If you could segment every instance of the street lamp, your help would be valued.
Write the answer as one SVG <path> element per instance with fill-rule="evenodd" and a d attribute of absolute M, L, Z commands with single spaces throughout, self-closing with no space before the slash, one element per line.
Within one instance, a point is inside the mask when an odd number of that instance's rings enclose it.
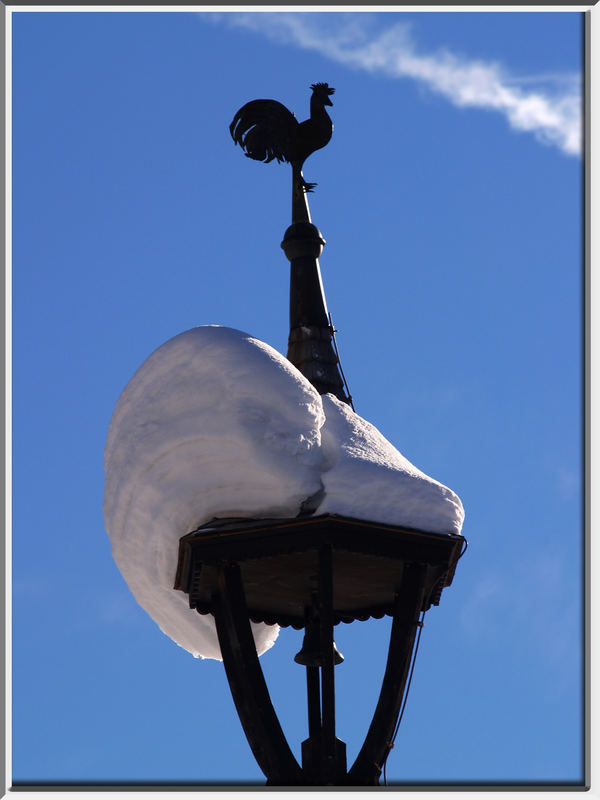
<path fill-rule="evenodd" d="M 271 786 L 330 785 L 364 786 L 377 785 L 392 743 L 408 679 L 417 634 L 424 613 L 439 602 L 443 588 L 449 586 L 466 543 L 459 533 L 439 533 L 327 513 L 318 515 L 310 505 L 297 516 L 285 519 L 220 518 L 209 521 L 181 538 L 175 587 L 188 595 L 190 608 L 215 618 L 220 649 L 236 709 L 255 758 Z M 333 90 L 326 84 L 314 84 L 310 119 L 299 124 L 285 107 L 271 100 L 252 101 L 240 109 L 231 125 L 232 137 L 252 159 L 286 161 L 292 164 L 292 220 L 281 245 L 291 265 L 289 359 L 322 396 L 329 392 L 344 402 L 352 403 L 339 364 L 332 325 L 326 306 L 318 259 L 326 242 L 312 223 L 306 195 L 315 187 L 302 177 L 303 161 L 316 149 L 328 143 L 332 127 L 325 109 Z M 393 620 L 386 668 L 376 708 L 362 746 L 352 766 L 347 766 L 345 745 L 336 735 L 334 670 L 343 659 L 334 642 L 334 625 L 388 615 Z M 269 696 L 250 627 L 250 621 L 304 629 L 303 647 L 294 659 L 306 668 L 308 737 L 303 743 L 301 764 L 296 760 L 285 738 Z"/>

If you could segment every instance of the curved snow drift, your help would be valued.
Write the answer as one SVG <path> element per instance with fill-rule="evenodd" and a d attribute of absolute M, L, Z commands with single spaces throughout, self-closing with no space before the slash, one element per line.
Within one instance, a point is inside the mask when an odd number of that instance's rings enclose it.
<path fill-rule="evenodd" d="M 461 501 L 454 493 L 413 466 L 375 428 L 330 394 L 322 397 L 290 362 L 268 345 L 240 331 L 217 326 L 201 326 L 178 335 L 153 352 L 128 383 L 115 407 L 106 442 L 104 516 L 115 560 L 136 599 L 168 636 L 195 656 L 221 659 L 213 618 L 189 609 L 187 595 L 173 588 L 180 538 L 214 517 L 283 518 L 297 516 L 304 501 L 315 494 L 321 500 L 314 514 L 332 513 L 441 533 L 460 533 L 464 515 Z M 271 647 L 278 634 L 278 627 L 252 623 L 259 655 Z"/>

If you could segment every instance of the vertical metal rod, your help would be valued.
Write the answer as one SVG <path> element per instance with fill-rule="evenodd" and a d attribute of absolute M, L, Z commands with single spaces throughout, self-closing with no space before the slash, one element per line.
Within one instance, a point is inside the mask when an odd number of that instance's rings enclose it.
<path fill-rule="evenodd" d="M 309 738 L 315 741 L 320 737 L 321 731 L 321 708 L 320 685 L 319 666 L 306 666 Z M 312 642 L 316 637 L 318 640 L 319 630 L 318 623 L 315 618 L 315 607 L 317 604 L 317 596 L 313 595 L 312 605 L 305 607 L 305 634 L 303 642 Z"/>
<path fill-rule="evenodd" d="M 308 719 L 309 737 L 316 740 L 320 736 L 321 726 L 320 687 L 319 667 L 306 666 L 306 670 L 308 705 Z"/>
<path fill-rule="evenodd" d="M 321 547 L 319 557 L 319 606 L 320 644 L 323 663 L 321 670 L 323 750 L 325 758 L 335 759 L 335 697 L 334 674 L 333 633 L 333 589 L 332 566 L 332 547 L 329 543 Z"/>

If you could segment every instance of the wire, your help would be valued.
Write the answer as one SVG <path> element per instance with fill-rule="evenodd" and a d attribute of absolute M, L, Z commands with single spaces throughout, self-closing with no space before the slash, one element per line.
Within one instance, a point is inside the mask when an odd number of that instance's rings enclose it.
<path fill-rule="evenodd" d="M 383 763 L 383 776 L 384 786 L 388 786 L 386 769 L 387 763 L 387 758 L 394 746 L 395 742 L 404 713 L 406 707 L 420 642 L 421 634 L 424 624 L 425 611 L 421 611 L 419 620 L 416 623 L 418 630 L 406 687 L 398 719 L 395 726 L 393 734 L 389 743 L 389 748 Z M 463 546 L 459 554 L 449 569 L 432 586 L 423 607 L 427 608 L 430 599 L 440 581 L 444 580 L 450 569 L 454 569 L 456 565 L 465 553 L 468 547 L 468 541 L 464 539 Z"/>
<path fill-rule="evenodd" d="M 349 387 L 342 367 L 336 340 L 335 336 L 336 330 L 333 325 L 331 313 L 329 311 L 328 313 L 330 325 L 330 330 L 332 338 L 335 354 L 337 358 L 340 371 L 341 375 L 348 398 L 348 402 L 354 412 L 355 410 L 352 397 L 350 393 Z"/>
<path fill-rule="evenodd" d="M 421 634 L 424 624 L 424 618 L 425 612 L 421 610 L 420 618 L 416 624 L 418 629 L 415 647 L 412 656 L 407 683 L 402 704 L 397 722 L 396 723 L 393 734 L 389 743 L 389 748 L 383 763 L 383 774 L 384 786 L 387 786 L 387 774 L 386 770 L 387 762 L 387 758 L 394 746 L 395 741 L 405 710 L 412 680 L 413 675 L 420 642 Z"/>

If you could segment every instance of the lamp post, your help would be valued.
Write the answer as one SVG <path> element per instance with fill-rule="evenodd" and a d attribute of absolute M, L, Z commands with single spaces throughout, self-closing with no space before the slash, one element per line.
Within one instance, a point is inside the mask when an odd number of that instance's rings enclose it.
<path fill-rule="evenodd" d="M 417 631 L 425 612 L 440 601 L 442 589 L 451 584 L 465 541 L 461 535 L 438 533 L 331 514 L 316 515 L 309 508 L 290 519 L 216 519 L 181 537 L 175 587 L 189 595 L 189 605 L 201 614 L 214 614 L 222 657 L 233 699 L 252 752 L 271 786 L 376 786 L 392 743 L 408 679 Z M 231 125 L 232 136 L 253 159 L 289 161 L 292 165 L 292 223 L 286 231 L 281 245 L 291 265 L 289 359 L 321 394 L 332 393 L 341 401 L 351 402 L 342 377 L 325 300 L 318 259 L 326 242 L 311 221 L 306 194 L 315 185 L 304 182 L 301 168 L 306 155 L 329 141 L 321 113 L 333 92 L 326 84 L 315 84 L 313 90 L 309 144 L 301 140 L 298 122 L 276 101 L 253 101 L 240 109 Z M 334 643 L 334 625 L 386 615 L 393 617 L 387 663 L 376 707 L 362 746 L 352 766 L 347 765 L 345 744 L 336 735 L 335 694 L 335 666 L 343 660 Z M 304 629 L 304 642 L 294 660 L 306 668 L 308 738 L 302 742 L 302 760 L 298 763 L 285 738 L 269 696 L 250 627 L 250 621 Z"/>

